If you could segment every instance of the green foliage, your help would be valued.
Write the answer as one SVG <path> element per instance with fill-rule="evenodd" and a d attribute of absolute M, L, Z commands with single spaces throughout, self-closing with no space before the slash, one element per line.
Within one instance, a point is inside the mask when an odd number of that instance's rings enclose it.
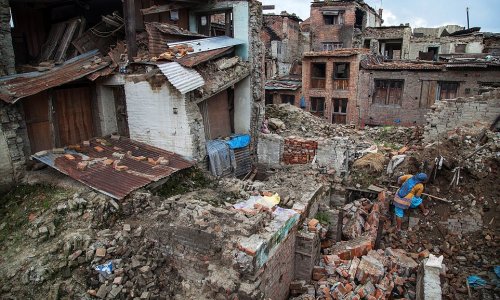
<path fill-rule="evenodd" d="M 195 167 L 179 171 L 170 176 L 166 183 L 162 185 L 161 189 L 157 193 L 157 195 L 167 198 L 173 196 L 193 191 L 194 190 L 205 188 L 210 186 L 214 183 L 210 179 L 205 176 L 201 170 Z"/>
<path fill-rule="evenodd" d="M 331 219 L 330 221 L 328 214 L 326 212 L 322 212 L 320 211 L 316 214 L 315 219 L 316 219 L 323 225 L 327 225 L 331 224 Z"/>
<path fill-rule="evenodd" d="M 14 188 L 6 194 L 0 197 L 0 218 L 1 222 L 0 233 L 0 243 L 4 242 L 8 236 L 15 241 L 20 232 L 15 232 L 24 226 L 28 223 L 30 214 L 39 215 L 50 208 L 55 203 L 72 195 L 72 191 L 48 185 L 39 184 L 33 185 L 27 185 L 23 184 Z"/>

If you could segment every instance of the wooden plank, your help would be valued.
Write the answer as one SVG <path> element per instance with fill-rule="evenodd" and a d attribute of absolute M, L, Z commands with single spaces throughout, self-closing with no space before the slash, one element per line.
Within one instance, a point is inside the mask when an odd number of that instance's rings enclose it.
<path fill-rule="evenodd" d="M 127 115 L 126 101 L 126 97 L 124 89 L 124 86 L 117 86 L 113 87 L 113 91 L 114 99 L 116 114 L 118 133 L 121 136 L 129 137 L 129 131 Z"/>
<path fill-rule="evenodd" d="M 55 54 L 54 59 L 56 63 L 60 62 L 64 60 L 66 56 L 66 52 L 72 40 L 78 26 L 81 22 L 80 18 L 69 21 L 61 41 L 57 50 Z"/>
<path fill-rule="evenodd" d="M 226 137 L 231 135 L 230 118 L 228 102 L 228 96 L 227 89 L 217 94 L 206 100 L 207 104 L 209 125 L 210 129 L 210 139 L 214 139 L 220 137 Z"/>
<path fill-rule="evenodd" d="M 129 61 L 133 61 L 133 58 L 137 56 L 137 52 L 136 29 L 136 23 L 135 4 L 135 0 L 124 0 L 124 6 L 123 6 L 125 18 L 125 29 L 127 45 L 127 50 Z"/>
<path fill-rule="evenodd" d="M 140 10 L 143 15 L 155 14 L 164 12 L 168 12 L 172 10 L 176 10 L 182 7 L 183 6 L 177 5 L 168 4 L 166 5 L 156 5 L 143 9 Z"/>
<path fill-rule="evenodd" d="M 59 23 L 53 24 L 50 30 L 48 37 L 46 41 L 42 47 L 42 52 L 40 56 L 40 61 L 44 61 L 51 60 L 54 56 L 54 52 L 65 31 L 67 23 L 66 22 L 63 22 Z"/>
<path fill-rule="evenodd" d="M 28 134 L 31 150 L 31 154 L 44 150 L 52 149 L 50 126 L 49 117 L 49 111 L 48 92 L 46 91 L 27 97 L 22 100 Z"/>

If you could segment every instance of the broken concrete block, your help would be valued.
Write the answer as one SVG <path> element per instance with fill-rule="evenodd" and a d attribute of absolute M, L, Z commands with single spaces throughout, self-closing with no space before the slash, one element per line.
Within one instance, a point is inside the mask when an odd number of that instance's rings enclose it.
<path fill-rule="evenodd" d="M 356 279 L 364 285 L 369 279 L 373 282 L 378 282 L 381 280 L 385 273 L 384 265 L 374 257 L 367 255 L 362 257 L 356 273 Z"/>
<path fill-rule="evenodd" d="M 95 256 L 98 257 L 105 257 L 106 255 L 106 248 L 97 248 L 95 252 Z"/>
<path fill-rule="evenodd" d="M 96 294 L 96 298 L 97 297 L 101 299 L 104 299 L 108 293 L 109 289 L 109 288 L 106 284 L 102 284 L 99 288 Z"/>

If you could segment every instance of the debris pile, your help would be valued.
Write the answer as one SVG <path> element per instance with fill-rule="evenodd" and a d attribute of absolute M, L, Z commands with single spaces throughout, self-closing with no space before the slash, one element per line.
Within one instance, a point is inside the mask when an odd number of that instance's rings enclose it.
<path fill-rule="evenodd" d="M 366 255 L 348 260 L 344 260 L 336 255 L 323 255 L 318 266 L 314 267 L 312 277 L 314 283 L 316 299 L 386 299 L 391 297 L 411 299 L 415 299 L 416 291 L 416 273 L 418 265 L 414 260 L 406 255 L 405 250 L 388 248 L 385 250 L 372 250 Z M 301 286 L 300 282 L 294 282 L 291 286 L 291 290 L 292 296 L 296 296 L 299 292 L 309 293 L 306 284 Z"/>
<path fill-rule="evenodd" d="M 328 138 L 348 136 L 362 135 L 362 131 L 357 131 L 354 126 L 348 125 L 332 124 L 325 122 L 325 120 L 299 108 L 289 104 L 274 104 L 266 106 L 266 117 L 269 118 L 269 123 L 270 127 L 274 132 L 284 136 L 301 136 L 307 138 L 321 138 L 319 137 Z"/>

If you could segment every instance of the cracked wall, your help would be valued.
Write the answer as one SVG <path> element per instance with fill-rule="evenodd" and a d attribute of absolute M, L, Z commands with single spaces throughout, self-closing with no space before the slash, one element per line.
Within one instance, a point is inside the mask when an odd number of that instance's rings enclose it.
<path fill-rule="evenodd" d="M 26 126 L 21 112 L 21 108 L 20 104 L 15 104 L 7 105 L 0 101 L 0 189 L 5 188 L 21 179 L 25 171 L 26 156 L 25 152 L 29 152 L 28 147 L 29 143 L 27 135 Z"/>

